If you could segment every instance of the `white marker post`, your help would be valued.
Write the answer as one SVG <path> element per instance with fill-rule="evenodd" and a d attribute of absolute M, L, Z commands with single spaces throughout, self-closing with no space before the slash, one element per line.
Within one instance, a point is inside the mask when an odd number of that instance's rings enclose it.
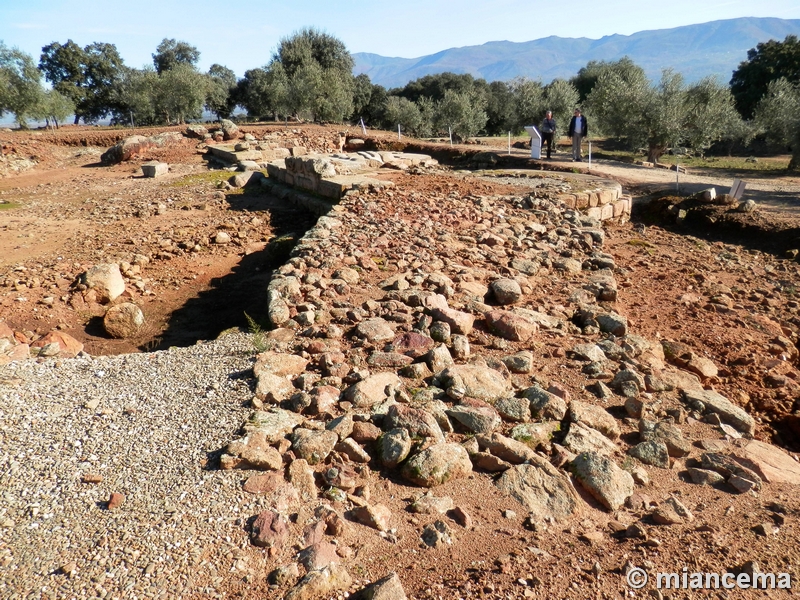
<path fill-rule="evenodd" d="M 367 136 L 367 133 L 364 122 L 363 121 L 363 116 L 360 120 L 360 123 L 362 130 L 363 135 Z"/>
<path fill-rule="evenodd" d="M 398 125 L 398 140 L 402 139 L 401 138 L 401 127 L 399 123 Z"/>
<path fill-rule="evenodd" d="M 452 131 L 452 129 L 449 125 L 448 129 L 449 133 L 449 138 L 451 147 L 453 146 Z"/>
<path fill-rule="evenodd" d="M 531 138 L 531 158 L 536 159 L 541 159 L 541 155 L 542 141 L 541 136 L 535 126 L 525 126 L 524 128 Z"/>

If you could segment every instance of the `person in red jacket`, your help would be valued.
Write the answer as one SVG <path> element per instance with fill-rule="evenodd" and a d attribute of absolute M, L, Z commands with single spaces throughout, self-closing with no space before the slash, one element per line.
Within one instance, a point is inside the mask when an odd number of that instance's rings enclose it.
<path fill-rule="evenodd" d="M 579 162 L 582 160 L 581 151 L 581 147 L 582 139 L 588 135 L 588 127 L 586 118 L 581 113 L 580 109 L 576 108 L 569 125 L 568 136 L 572 138 L 572 147 L 573 161 Z"/>

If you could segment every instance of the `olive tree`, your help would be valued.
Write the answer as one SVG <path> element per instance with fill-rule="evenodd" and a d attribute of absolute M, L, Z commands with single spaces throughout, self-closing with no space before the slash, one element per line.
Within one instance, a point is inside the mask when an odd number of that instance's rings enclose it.
<path fill-rule="evenodd" d="M 37 119 L 46 121 L 49 127 L 51 124 L 56 128 L 75 112 L 75 104 L 70 98 L 62 94 L 55 89 L 51 89 L 43 92 L 39 103 L 31 116 Z"/>
<path fill-rule="evenodd" d="M 442 99 L 436 104 L 434 118 L 435 125 L 443 131 L 450 129 L 455 136 L 462 141 L 474 136 L 484 128 L 488 118 L 484 108 L 486 103 L 486 99 L 473 92 L 458 92 L 451 90 L 446 90 Z"/>
<path fill-rule="evenodd" d="M 195 68 L 201 54 L 197 48 L 183 41 L 177 41 L 173 39 L 164 38 L 161 43 L 157 46 L 156 53 L 152 54 L 153 63 L 157 73 L 161 74 L 180 65 L 187 65 Z"/>
<path fill-rule="evenodd" d="M 648 161 L 656 162 L 669 146 L 676 144 L 682 138 L 684 122 L 684 85 L 682 76 L 668 69 L 663 72 L 660 82 L 656 86 L 651 85 L 643 73 L 633 72 L 627 77 L 609 70 L 600 76 L 587 101 L 603 130 L 613 137 L 626 139 L 631 148 L 647 147 Z"/>
<path fill-rule="evenodd" d="M 540 82 L 531 80 L 527 78 L 516 78 L 510 82 L 511 93 L 513 106 L 513 116 L 511 124 L 515 133 L 521 132 L 524 126 L 538 124 L 545 109 L 544 94 L 543 88 Z"/>
<path fill-rule="evenodd" d="M 238 81 L 236 94 L 238 103 L 245 109 L 250 117 L 259 118 L 270 116 L 277 121 L 279 115 L 287 115 L 290 111 L 288 100 L 288 83 L 286 75 L 281 64 L 275 60 L 267 66 L 246 71 L 244 77 Z"/>
<path fill-rule="evenodd" d="M 762 131 L 771 142 L 782 146 L 791 146 L 792 156 L 788 168 L 792 171 L 800 171 L 800 84 L 790 82 L 785 78 L 780 78 L 769 83 L 766 93 L 756 106 L 754 122 L 758 130 Z"/>
<path fill-rule="evenodd" d="M 236 74 L 230 69 L 224 66 L 217 64 L 213 64 L 209 69 L 208 73 L 207 94 L 205 101 L 205 107 L 209 112 L 213 112 L 219 118 L 229 118 L 236 105 L 236 99 L 235 95 L 237 84 Z"/>
<path fill-rule="evenodd" d="M 386 101 L 384 114 L 385 124 L 388 129 L 393 129 L 400 126 L 401 130 L 416 136 L 422 124 L 422 117 L 418 105 L 404 97 L 394 96 L 389 96 Z"/>
<path fill-rule="evenodd" d="M 552 111 L 558 129 L 565 135 L 568 128 L 568 123 L 579 100 L 579 94 L 575 87 L 570 83 L 562 79 L 556 79 L 543 88 L 543 96 L 542 101 L 544 108 L 540 117 L 535 123 L 538 124 L 544 116 L 544 112 L 548 110 Z"/>
<path fill-rule="evenodd" d="M 129 123 L 142 126 L 153 125 L 159 122 L 156 112 L 156 92 L 159 84 L 158 75 L 152 66 L 141 69 L 126 68 L 119 82 L 115 88 L 115 94 L 114 123 Z"/>
<path fill-rule="evenodd" d="M 0 116 L 7 112 L 13 114 L 20 127 L 27 128 L 27 119 L 35 116 L 43 100 L 44 91 L 41 85 L 41 75 L 32 57 L 16 48 L 9 48 L 0 40 Z"/>
<path fill-rule="evenodd" d="M 315 120 L 332 121 L 342 121 L 353 113 L 353 98 L 355 90 L 355 84 L 352 72 L 354 61 L 343 42 L 334 37 L 313 28 L 307 28 L 281 40 L 272 62 L 279 64 L 286 78 L 286 104 L 291 112 L 298 116 L 309 116 Z"/>
<path fill-rule="evenodd" d="M 620 76 L 623 80 L 635 80 L 645 76 L 644 70 L 633 62 L 628 56 L 626 56 L 616 61 L 601 61 L 594 60 L 590 61 L 578 71 L 577 75 L 570 79 L 570 84 L 575 88 L 578 93 L 578 102 L 582 103 L 585 102 L 597 83 L 601 75 L 611 72 L 615 73 Z"/>
<path fill-rule="evenodd" d="M 706 77 L 688 88 L 685 93 L 684 110 L 685 127 L 683 137 L 691 147 L 703 154 L 714 142 L 725 139 L 748 139 L 748 130 L 736 109 L 734 99 L 728 87 L 722 85 L 713 77 Z"/>
<path fill-rule="evenodd" d="M 175 122 L 179 124 L 185 123 L 187 119 L 197 119 L 201 117 L 204 103 L 206 99 L 209 81 L 205 76 L 197 71 L 193 66 L 186 64 L 178 64 L 168 70 L 158 74 L 155 92 L 155 112 L 162 117 L 164 123 L 170 123 Z"/>

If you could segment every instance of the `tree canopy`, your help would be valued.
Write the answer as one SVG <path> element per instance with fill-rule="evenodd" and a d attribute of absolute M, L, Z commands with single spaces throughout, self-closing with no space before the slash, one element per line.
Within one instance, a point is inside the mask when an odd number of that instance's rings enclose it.
<path fill-rule="evenodd" d="M 224 66 L 218 64 L 214 64 L 209 68 L 208 75 L 208 90 L 205 102 L 205 108 L 209 111 L 217 115 L 218 118 L 229 118 L 233 111 L 237 102 L 236 98 L 237 80 L 235 73 L 230 69 Z"/>
<path fill-rule="evenodd" d="M 792 83 L 800 83 L 800 41 L 796 35 L 788 35 L 783 42 L 773 40 L 763 43 L 759 43 L 755 48 L 748 51 L 747 60 L 743 61 L 733 73 L 730 83 L 730 87 L 738 110 L 744 118 L 749 119 L 753 117 L 757 105 L 767 91 L 770 82 L 783 78 Z"/>
<path fill-rule="evenodd" d="M 790 146 L 792 150 L 792 156 L 789 166 L 789 170 L 800 171 L 800 83 L 794 83 L 785 78 L 780 78 L 769 83 L 767 90 L 764 96 L 756 107 L 754 120 L 757 128 L 765 134 L 768 140 L 775 144 L 785 147 Z"/>
<path fill-rule="evenodd" d="M 578 94 L 578 102 L 582 103 L 585 102 L 597 83 L 601 75 L 610 72 L 616 73 L 621 79 L 626 80 L 638 79 L 645 76 L 644 71 L 641 67 L 635 64 L 629 57 L 626 56 L 616 61 L 598 61 L 594 60 L 590 61 L 578 71 L 577 75 L 570 79 L 570 83 L 574 86 Z"/>
<path fill-rule="evenodd" d="M 276 113 L 287 111 L 296 116 L 307 116 L 315 120 L 341 122 L 352 114 L 355 83 L 352 73 L 354 62 L 344 43 L 334 37 L 313 28 L 305 28 L 291 36 L 281 40 L 271 62 L 264 70 L 269 76 L 260 78 L 263 84 L 268 85 L 270 105 L 265 107 Z"/>
<path fill-rule="evenodd" d="M 75 124 L 82 118 L 86 121 L 95 121 L 114 111 L 113 100 L 116 94 L 115 89 L 124 75 L 124 63 L 114 44 L 95 42 L 82 48 L 69 39 L 65 45 L 55 42 L 43 47 L 39 67 L 54 88 L 72 101 L 75 106 Z"/>
<path fill-rule="evenodd" d="M 157 46 L 156 51 L 153 55 L 153 63 L 157 73 L 159 74 L 172 69 L 181 64 L 195 67 L 200 57 L 200 53 L 197 48 L 183 41 L 177 41 L 173 39 L 164 38 L 161 43 Z"/>
<path fill-rule="evenodd" d="M 14 115 L 18 124 L 22 127 L 26 127 L 28 118 L 35 117 L 43 99 L 43 90 L 41 84 L 41 75 L 32 57 L 16 48 L 9 48 L 0 40 L 0 116 L 7 112 Z"/>

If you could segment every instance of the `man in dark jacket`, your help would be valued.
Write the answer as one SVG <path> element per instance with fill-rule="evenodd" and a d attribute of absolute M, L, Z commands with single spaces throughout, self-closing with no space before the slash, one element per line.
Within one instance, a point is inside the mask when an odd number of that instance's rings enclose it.
<path fill-rule="evenodd" d="M 551 159 L 551 150 L 553 141 L 554 133 L 556 129 L 556 123 L 552 115 L 552 111 L 547 110 L 545 117 L 540 126 L 540 130 L 542 137 L 542 145 L 547 144 L 547 159 Z"/>
<path fill-rule="evenodd" d="M 581 151 L 581 147 L 582 139 L 588 135 L 588 127 L 586 118 L 581 113 L 581 109 L 575 108 L 574 115 L 569 124 L 568 136 L 572 138 L 572 147 L 573 161 L 579 162 L 582 160 Z"/>

